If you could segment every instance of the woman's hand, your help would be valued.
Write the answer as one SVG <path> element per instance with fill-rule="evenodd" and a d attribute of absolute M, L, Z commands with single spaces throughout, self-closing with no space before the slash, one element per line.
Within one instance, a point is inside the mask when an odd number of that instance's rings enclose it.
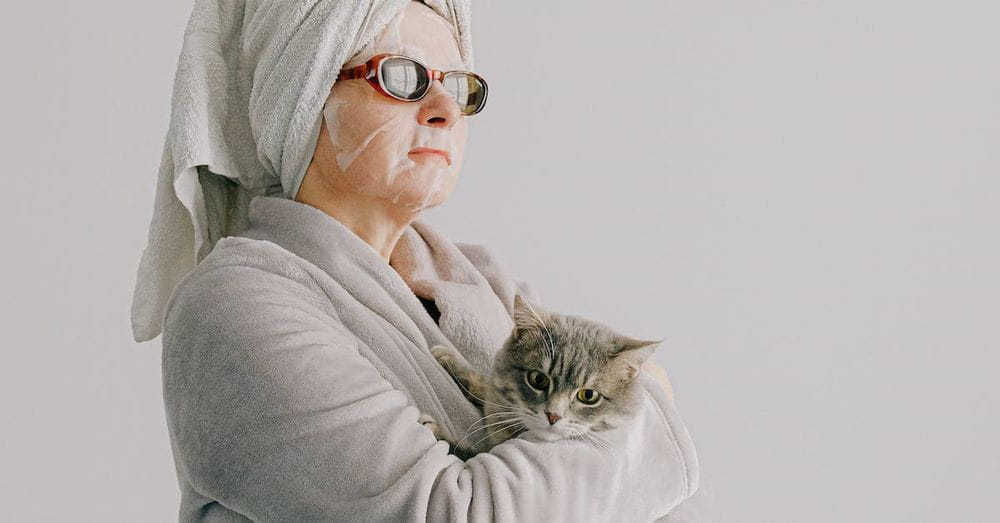
<path fill-rule="evenodd" d="M 662 386 L 667 395 L 668 399 L 672 402 L 674 401 L 673 390 L 666 373 L 665 369 L 651 359 L 650 359 L 643 363 L 642 368 Z"/>

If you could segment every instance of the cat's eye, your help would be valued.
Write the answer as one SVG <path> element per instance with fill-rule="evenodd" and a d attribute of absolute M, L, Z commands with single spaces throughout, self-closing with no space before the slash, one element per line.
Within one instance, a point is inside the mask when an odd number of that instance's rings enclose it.
<path fill-rule="evenodd" d="M 581 402 L 588 405 L 592 405 L 598 402 L 601 396 L 600 393 L 592 389 L 579 389 L 577 393 L 577 399 Z"/>
<path fill-rule="evenodd" d="M 549 378 L 543 373 L 537 370 L 533 370 L 525 374 L 525 379 L 528 385 L 535 389 L 542 391 L 548 390 L 549 384 Z"/>

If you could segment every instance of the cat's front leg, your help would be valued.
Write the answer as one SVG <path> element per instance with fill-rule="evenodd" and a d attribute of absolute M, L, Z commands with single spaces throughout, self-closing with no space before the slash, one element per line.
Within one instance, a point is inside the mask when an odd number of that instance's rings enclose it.
<path fill-rule="evenodd" d="M 435 358 L 449 373 L 459 385 L 467 399 L 481 409 L 483 408 L 486 395 L 486 378 L 471 367 L 454 348 L 442 345 L 432 346 L 431 353 Z"/>
<path fill-rule="evenodd" d="M 434 418 L 427 414 L 421 414 L 418 419 L 418 422 L 429 428 L 436 439 L 449 443 L 449 451 L 464 461 L 478 453 L 467 447 L 458 445 L 453 440 L 446 436 Z"/>
<path fill-rule="evenodd" d="M 436 439 L 441 440 L 447 440 L 443 433 L 436 421 L 433 417 L 427 414 L 421 414 L 418 418 L 418 422 L 425 426 L 431 430 Z"/>

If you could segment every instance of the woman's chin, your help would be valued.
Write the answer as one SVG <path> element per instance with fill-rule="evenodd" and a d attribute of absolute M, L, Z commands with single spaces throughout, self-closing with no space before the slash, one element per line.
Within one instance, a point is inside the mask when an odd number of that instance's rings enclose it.
<path fill-rule="evenodd" d="M 439 170 L 428 172 L 414 172 L 402 174 L 407 178 L 398 180 L 388 199 L 396 206 L 415 212 L 423 209 L 436 207 L 444 203 L 447 199 L 455 185 L 454 178 L 445 170 Z"/>

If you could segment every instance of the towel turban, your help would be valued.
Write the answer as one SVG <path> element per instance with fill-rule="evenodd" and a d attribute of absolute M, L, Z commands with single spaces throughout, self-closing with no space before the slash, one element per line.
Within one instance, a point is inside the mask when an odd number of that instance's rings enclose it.
<path fill-rule="evenodd" d="M 148 341 L 160 334 L 167 301 L 180 280 L 210 252 L 220 238 L 238 233 L 246 226 L 250 199 L 259 195 L 294 198 L 315 149 L 324 104 L 342 66 L 374 38 L 410 0 L 196 0 L 186 29 L 174 81 L 170 122 L 164 145 L 147 242 L 140 261 L 130 314 L 135 341 Z M 425 0 L 426 4 L 453 26 L 464 67 L 472 70 L 469 0 Z"/>

